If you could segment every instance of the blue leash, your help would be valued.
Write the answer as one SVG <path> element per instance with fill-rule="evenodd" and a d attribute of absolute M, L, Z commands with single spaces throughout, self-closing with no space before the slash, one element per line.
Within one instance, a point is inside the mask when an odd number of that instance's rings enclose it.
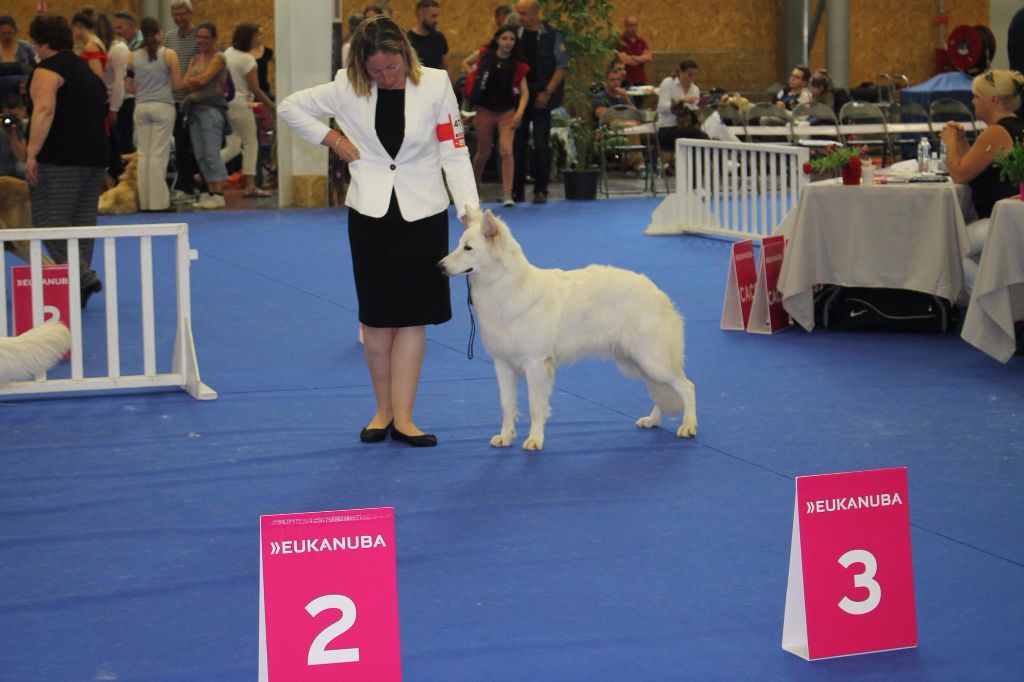
<path fill-rule="evenodd" d="M 468 307 L 471 323 L 470 336 L 467 349 L 467 355 L 468 359 L 474 359 L 474 343 L 476 331 L 475 324 L 475 319 L 473 314 L 473 310 L 471 293 L 471 289 L 468 277 L 467 278 L 467 309 Z"/>

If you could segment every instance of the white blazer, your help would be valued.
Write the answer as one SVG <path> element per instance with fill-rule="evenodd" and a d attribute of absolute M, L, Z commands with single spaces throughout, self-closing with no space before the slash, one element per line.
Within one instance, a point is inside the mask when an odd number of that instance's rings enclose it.
<path fill-rule="evenodd" d="M 352 179 L 346 197 L 346 205 L 369 217 L 382 217 L 387 213 L 393 189 L 403 218 L 410 222 L 445 211 L 450 203 L 444 182 L 446 177 L 459 217 L 464 215 L 467 204 L 478 208 L 479 198 L 456 99 L 447 72 L 423 67 L 419 86 L 407 79 L 405 93 L 405 129 L 403 143 L 396 158 L 392 159 L 378 139 L 374 123 L 379 89 L 373 84 L 369 97 L 357 97 L 348 80 L 345 69 L 339 69 L 333 82 L 296 92 L 285 98 L 278 107 L 278 116 L 308 142 L 320 145 L 330 129 L 321 119 L 333 116 L 345 134 L 358 150 L 361 158 L 349 164 Z"/>

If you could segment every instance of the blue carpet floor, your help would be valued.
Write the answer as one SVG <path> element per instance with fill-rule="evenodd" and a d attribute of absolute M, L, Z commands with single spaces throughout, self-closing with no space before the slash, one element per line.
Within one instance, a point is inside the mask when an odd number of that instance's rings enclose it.
<path fill-rule="evenodd" d="M 543 453 L 487 447 L 501 420 L 492 364 L 478 340 L 472 361 L 466 355 L 470 324 L 463 280 L 453 280 L 454 320 L 430 330 L 416 421 L 441 439 L 439 448 L 421 451 L 391 442 L 362 446 L 356 436 L 374 409 L 357 328 L 344 213 L 333 210 L 191 214 L 193 323 L 202 377 L 221 397 L 203 403 L 174 391 L 0 401 L 0 678 L 6 680 L 255 680 L 257 667 L 258 525 L 260 514 L 395 506 L 403 672 L 411 681 L 902 680 L 1011 680 L 1024 676 L 1024 360 L 1001 365 L 952 334 L 943 336 L 787 332 L 770 337 L 718 330 L 729 244 L 699 237 L 642 237 L 654 199 L 518 206 L 503 212 L 529 258 L 538 266 L 572 268 L 599 261 L 644 272 L 669 294 L 687 320 L 687 374 L 697 384 L 700 430 L 695 440 L 676 439 L 677 419 L 649 432 L 632 424 L 650 409 L 644 386 L 619 375 L 612 363 L 583 362 L 559 371 Z M 809 663 L 780 649 L 796 475 L 908 466 L 919 648 Z M 161 365 L 166 371 L 173 330 L 173 272 L 157 268 Z M 87 369 L 104 363 L 102 296 L 84 314 Z M 137 325 L 136 288 L 122 284 L 122 326 Z M 135 261 L 125 245 L 118 271 L 130 281 Z M 126 373 L 142 354 L 125 350 Z"/>

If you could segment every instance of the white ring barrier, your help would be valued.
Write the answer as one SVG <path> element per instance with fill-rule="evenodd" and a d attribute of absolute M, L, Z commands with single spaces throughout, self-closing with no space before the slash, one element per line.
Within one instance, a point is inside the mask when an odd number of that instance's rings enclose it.
<path fill-rule="evenodd" d="M 694 139 L 676 139 L 676 192 L 670 194 L 655 210 L 645 234 L 653 235 L 699 233 L 731 238 L 760 240 L 771 235 L 776 227 L 797 204 L 801 190 L 810 179 L 802 171 L 803 164 L 809 161 L 810 151 L 807 147 Z"/>
<path fill-rule="evenodd" d="M 191 326 L 191 299 L 190 264 L 199 254 L 189 246 L 187 223 L 171 224 L 38 228 L 0 230 L 0 336 L 8 335 L 6 265 L 3 247 L 5 242 L 24 240 L 30 242 L 30 262 L 33 320 L 33 327 L 44 322 L 42 247 L 43 240 L 67 240 L 68 249 L 68 292 L 71 336 L 71 370 L 69 379 L 47 379 L 45 372 L 33 380 L 0 385 L 0 395 L 31 394 L 167 387 L 180 387 L 198 400 L 217 399 L 217 393 L 201 381 Z M 79 256 L 79 239 L 102 239 L 104 251 L 104 282 L 107 360 L 106 375 L 84 377 Z M 117 261 L 115 243 L 119 239 L 139 239 L 143 360 L 143 374 L 124 376 L 121 372 L 121 332 L 119 326 Z M 175 241 L 175 262 L 177 303 L 175 340 L 171 373 L 157 373 L 152 241 L 154 237 L 173 237 Z"/>

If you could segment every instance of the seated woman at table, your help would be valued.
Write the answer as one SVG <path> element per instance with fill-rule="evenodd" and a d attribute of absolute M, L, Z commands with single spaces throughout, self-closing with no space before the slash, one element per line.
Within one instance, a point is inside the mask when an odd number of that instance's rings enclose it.
<path fill-rule="evenodd" d="M 968 275 L 980 260 L 980 255 L 987 234 L 989 219 L 996 201 L 1019 194 L 1019 185 L 999 180 L 999 169 L 993 165 L 994 154 L 1009 150 L 1015 141 L 1024 142 L 1024 125 L 1014 112 L 1020 107 L 1024 96 L 1024 77 L 1018 71 L 992 70 L 974 78 L 972 83 L 973 103 L 977 120 L 984 121 L 988 127 L 979 134 L 973 145 L 967 143 L 963 125 L 954 121 L 947 122 L 940 134 L 947 147 L 947 165 L 950 177 L 954 182 L 971 184 L 972 198 L 978 219 L 967 228 L 971 246 L 964 263 Z"/>

